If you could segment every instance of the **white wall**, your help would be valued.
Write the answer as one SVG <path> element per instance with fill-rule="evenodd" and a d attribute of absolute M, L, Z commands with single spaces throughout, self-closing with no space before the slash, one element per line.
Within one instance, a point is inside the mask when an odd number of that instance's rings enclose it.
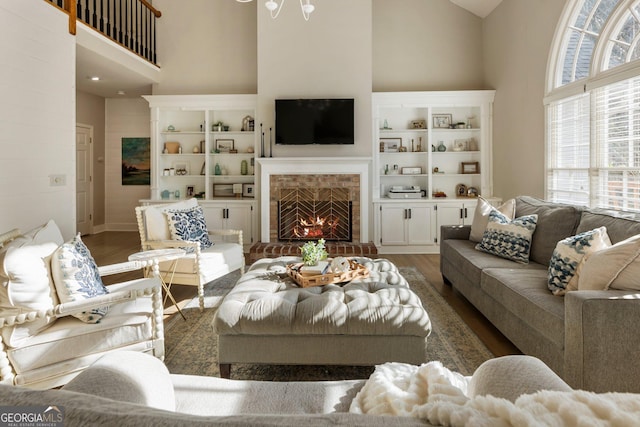
<path fill-rule="evenodd" d="M 0 127 L 0 199 L 4 201 L 0 214 L 0 233 L 14 227 L 25 231 L 54 218 L 66 238 L 70 238 L 75 232 L 75 38 L 68 33 L 68 16 L 41 0 L 0 1 L 0 50 L 3 54 L 0 60 Z M 53 187 L 48 183 L 52 174 L 66 175 L 66 185 Z"/>
<path fill-rule="evenodd" d="M 133 231 L 137 230 L 134 207 L 139 205 L 139 200 L 149 198 L 150 192 L 150 186 L 142 186 L 122 185 L 121 176 L 122 152 L 122 146 L 121 142 L 123 137 L 150 137 L 150 111 L 148 103 L 142 98 L 138 99 L 106 99 L 106 134 L 105 138 L 106 174 L 106 229 L 111 230 Z"/>
<path fill-rule="evenodd" d="M 534 7 L 530 0 L 506 0 L 484 20 L 484 52 L 485 74 L 487 85 L 495 89 L 493 150 L 494 156 L 494 193 L 506 199 L 518 195 L 525 194 L 540 197 L 544 197 L 544 117 L 543 98 L 545 94 L 545 81 L 549 50 L 556 26 L 565 2 L 558 0 L 537 0 Z"/>

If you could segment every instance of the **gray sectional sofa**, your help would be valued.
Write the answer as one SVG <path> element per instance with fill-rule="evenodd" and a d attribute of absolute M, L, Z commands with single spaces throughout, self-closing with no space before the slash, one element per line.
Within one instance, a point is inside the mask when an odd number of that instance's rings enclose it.
<path fill-rule="evenodd" d="M 516 217 L 532 214 L 538 214 L 538 221 L 531 243 L 530 262 L 524 265 L 476 250 L 476 243 L 469 240 L 470 226 L 446 226 L 442 228 L 441 253 L 441 271 L 444 279 L 465 297 L 515 345 L 524 353 L 541 359 L 574 388 L 600 392 L 615 391 L 640 392 L 640 359 L 636 356 L 640 350 L 640 292 L 608 290 L 598 291 L 570 291 L 563 297 L 553 295 L 547 286 L 548 265 L 557 243 L 564 238 L 604 225 L 613 244 L 640 233 L 640 222 L 605 212 L 574 206 L 552 203 L 526 196 L 516 197 Z"/>

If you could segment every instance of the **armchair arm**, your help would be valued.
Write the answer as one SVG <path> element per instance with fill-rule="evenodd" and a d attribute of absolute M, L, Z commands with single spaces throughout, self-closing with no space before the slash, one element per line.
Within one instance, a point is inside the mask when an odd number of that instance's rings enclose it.
<path fill-rule="evenodd" d="M 159 240 L 155 241 L 146 241 L 146 245 L 148 246 L 148 249 L 156 249 L 179 248 L 186 248 L 191 247 L 195 248 L 199 247 L 199 242 L 192 241 L 174 240 Z"/>
<path fill-rule="evenodd" d="M 441 228 L 441 241 L 449 239 L 468 240 L 470 235 L 471 229 L 471 225 L 442 225 Z"/>
<path fill-rule="evenodd" d="M 123 285 L 117 291 L 84 300 L 77 301 L 59 304 L 51 308 L 44 310 L 38 310 L 16 315 L 11 315 L 0 318 L 0 328 L 14 325 L 28 323 L 39 318 L 50 317 L 62 317 L 89 310 L 107 305 L 112 305 L 136 299 L 136 298 L 160 293 L 161 282 L 159 278 L 153 278 L 139 279 Z"/>
<path fill-rule="evenodd" d="M 640 392 L 640 385 L 636 380 L 640 375 L 640 367 L 633 355 L 637 353 L 640 340 L 640 331 L 637 327 L 637 319 L 640 319 L 640 293 L 633 294 L 627 291 L 606 290 L 608 291 L 572 291 L 565 294 L 565 379 L 572 387 L 599 392 Z"/>
<path fill-rule="evenodd" d="M 237 243 L 241 245 L 242 247 L 243 243 L 243 234 L 242 230 L 236 230 L 232 229 L 226 230 L 217 229 L 215 230 L 208 230 L 208 234 L 211 236 L 220 236 L 224 238 L 226 236 L 237 236 Z"/>
<path fill-rule="evenodd" d="M 99 266 L 98 269 L 100 276 L 104 276 L 126 272 L 133 271 L 152 265 L 152 261 L 128 261 L 126 262 L 119 263 L 103 266 Z"/>

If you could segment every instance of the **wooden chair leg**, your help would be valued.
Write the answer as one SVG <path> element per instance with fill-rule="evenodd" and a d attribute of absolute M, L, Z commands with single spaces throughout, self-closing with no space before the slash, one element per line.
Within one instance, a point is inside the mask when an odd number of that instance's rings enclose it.
<path fill-rule="evenodd" d="M 220 378 L 230 379 L 231 368 L 231 364 L 219 364 Z"/>

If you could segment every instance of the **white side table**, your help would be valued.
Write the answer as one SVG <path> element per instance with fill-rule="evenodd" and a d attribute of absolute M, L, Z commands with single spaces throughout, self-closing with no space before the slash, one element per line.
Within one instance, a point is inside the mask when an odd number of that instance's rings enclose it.
<path fill-rule="evenodd" d="M 153 261 L 153 266 L 152 267 L 155 272 L 159 273 L 159 268 L 158 264 L 161 262 L 172 261 L 170 268 L 165 274 L 165 276 L 158 274 L 161 280 L 162 285 L 166 293 L 166 296 L 170 298 L 172 302 L 185 321 L 187 319 L 178 305 L 170 290 L 177 265 L 177 260 L 185 256 L 186 250 L 176 248 L 174 249 L 159 249 L 143 251 L 132 254 L 128 257 L 128 261 Z M 149 273 L 149 267 L 145 267 L 144 272 L 145 277 L 148 277 Z"/>

